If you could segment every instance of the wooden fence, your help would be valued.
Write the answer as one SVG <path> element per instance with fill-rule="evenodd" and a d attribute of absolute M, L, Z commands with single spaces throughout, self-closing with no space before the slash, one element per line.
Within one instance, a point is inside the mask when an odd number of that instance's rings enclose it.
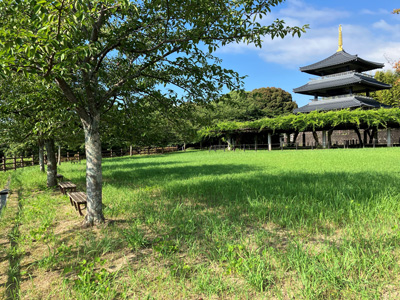
<path fill-rule="evenodd" d="M 178 151 L 178 147 L 153 147 L 135 148 L 131 147 L 128 149 L 112 150 L 102 151 L 102 158 L 109 158 L 125 156 L 140 155 L 161 154 L 171 152 Z M 33 155 L 29 157 L 2 157 L 1 164 L 1 168 L 3 171 L 12 170 L 29 166 L 39 165 L 39 160 L 37 156 Z M 58 154 L 56 154 L 56 160 L 59 164 L 62 162 L 70 162 L 72 163 L 79 162 L 83 159 L 85 159 L 85 155 L 80 154 L 80 152 L 72 152 L 68 151 L 63 154 L 65 155 L 60 155 L 60 159 L 58 158 Z M 47 158 L 44 154 L 44 163 L 47 163 Z"/>
<path fill-rule="evenodd" d="M 33 154 L 31 157 L 14 157 L 10 158 L 6 157 L 2 157 L 2 160 L 1 167 L 3 171 L 11 170 L 15 170 L 18 168 L 35 165 L 35 162 Z"/>
<path fill-rule="evenodd" d="M 226 151 L 231 150 L 229 151 L 243 150 L 241 151 L 252 150 L 288 150 L 315 149 L 319 148 L 332 149 L 336 149 L 343 148 L 341 149 L 354 148 L 370 148 L 393 147 L 400 147 L 400 143 L 393 143 L 389 144 L 385 143 L 377 143 L 374 138 L 372 143 L 361 144 L 356 140 L 345 140 L 344 144 L 332 143 L 326 143 L 325 147 L 322 143 L 310 142 L 304 145 L 298 142 L 294 143 L 289 143 L 285 142 L 266 144 L 241 144 L 231 145 L 230 148 L 227 144 L 211 145 L 206 147 L 202 147 L 198 148 L 194 147 L 194 149 L 213 151 L 221 150 Z"/>

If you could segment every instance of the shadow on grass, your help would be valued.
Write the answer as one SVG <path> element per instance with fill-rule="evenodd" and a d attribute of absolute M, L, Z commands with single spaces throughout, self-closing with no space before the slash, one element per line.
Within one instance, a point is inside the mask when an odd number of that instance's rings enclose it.
<path fill-rule="evenodd" d="M 251 226 L 263 222 L 272 222 L 284 227 L 293 227 L 301 225 L 310 226 L 320 226 L 327 222 L 333 222 L 340 225 L 350 221 L 355 218 L 374 218 L 385 200 L 390 201 L 384 205 L 394 205 L 394 197 L 400 193 L 400 187 L 397 183 L 398 178 L 387 174 L 366 172 L 351 173 L 347 172 L 329 172 L 316 174 L 308 172 L 295 172 L 269 173 L 253 165 L 234 164 L 198 165 L 194 166 L 186 165 L 182 166 L 169 163 L 157 163 L 129 164 L 117 168 L 113 172 L 111 166 L 104 176 L 104 182 L 114 187 L 129 187 L 133 189 L 140 186 L 157 186 L 161 191 L 161 198 L 166 199 L 166 203 L 163 207 L 167 215 L 179 204 L 185 202 L 192 207 L 197 205 L 198 209 L 222 209 L 224 217 L 241 224 L 245 223 Z M 151 205 L 158 206 L 160 201 L 146 201 L 149 207 L 144 210 L 151 210 Z"/>

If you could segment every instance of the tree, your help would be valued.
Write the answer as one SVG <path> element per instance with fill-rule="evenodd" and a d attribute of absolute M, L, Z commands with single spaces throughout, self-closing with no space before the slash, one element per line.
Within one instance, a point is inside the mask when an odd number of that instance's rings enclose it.
<path fill-rule="evenodd" d="M 400 73 L 391 71 L 390 69 L 386 71 L 379 71 L 375 73 L 375 78 L 379 81 L 392 85 L 392 89 L 377 91 L 371 94 L 378 101 L 384 104 L 393 106 L 394 107 L 400 107 Z"/>
<path fill-rule="evenodd" d="M 44 82 L 36 76 L 32 76 L 28 79 L 20 74 L 15 74 L 6 78 L 0 79 L 0 120 L 1 124 L 0 139 L 6 146 L 6 152 L 11 153 L 15 155 L 27 149 L 32 149 L 35 145 L 39 145 L 39 162 L 40 168 L 44 173 L 44 146 L 46 146 L 48 160 L 47 177 L 47 184 L 49 187 L 57 184 L 56 180 L 57 168 L 55 161 L 54 139 L 67 141 L 72 138 L 65 133 L 75 136 L 79 130 L 76 116 L 70 113 L 67 107 L 63 107 L 61 100 L 64 96 L 55 85 Z"/>
<path fill-rule="evenodd" d="M 297 105 L 294 101 L 293 103 L 291 94 L 279 88 L 271 87 L 266 88 L 262 88 L 256 89 L 252 91 L 248 94 L 248 98 L 251 98 L 250 102 L 252 103 L 251 110 L 253 113 L 255 119 L 265 117 L 274 117 L 288 113 L 292 113 L 295 108 L 297 108 Z"/>
<path fill-rule="evenodd" d="M 202 113 L 212 121 L 209 125 L 215 124 L 219 122 L 232 121 L 250 121 L 268 117 L 270 118 L 284 114 L 292 113 L 293 109 L 297 108 L 297 104 L 293 102 L 291 94 L 279 88 L 272 87 L 255 89 L 251 92 L 237 91 L 233 91 L 225 95 L 216 101 L 213 101 L 211 106 L 204 108 L 208 110 L 208 114 Z"/>
<path fill-rule="evenodd" d="M 87 203 L 86 225 L 105 221 L 102 210 L 102 188 L 100 122 L 101 116 L 111 108 L 125 90 L 136 95 L 135 102 L 151 96 L 168 105 L 176 105 L 179 98 L 173 87 L 179 88 L 184 95 L 181 101 L 199 101 L 216 97 L 224 85 L 231 90 L 240 86 L 240 78 L 235 72 L 221 68 L 212 54 L 218 47 L 242 41 L 261 46 L 261 38 L 266 35 L 282 37 L 288 34 L 299 35 L 306 29 L 286 26 L 281 19 L 267 26 L 262 26 L 258 20 L 270 12 L 271 8 L 279 4 L 283 0 L 253 1 L 238 0 L 234 2 L 223 0 L 216 1 L 152 0 L 133 2 L 126 0 L 104 0 L 24 1 L 2 0 L 0 4 L 0 65 L 3 72 L 36 73 L 48 79 L 54 79 L 81 119 L 85 135 L 85 146 L 87 162 L 86 175 Z"/>

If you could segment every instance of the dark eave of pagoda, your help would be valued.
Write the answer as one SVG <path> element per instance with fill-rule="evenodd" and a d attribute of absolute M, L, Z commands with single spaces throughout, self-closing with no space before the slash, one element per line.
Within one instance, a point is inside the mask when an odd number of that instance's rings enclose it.
<path fill-rule="evenodd" d="M 306 84 L 293 90 L 296 93 L 308 95 L 325 97 L 336 96 L 346 94 L 372 92 L 377 90 L 390 89 L 391 85 L 380 82 L 371 76 L 365 74 L 353 72 L 346 72 L 319 78 L 313 79 Z"/>
<path fill-rule="evenodd" d="M 392 106 L 385 105 L 380 103 L 372 98 L 358 95 L 348 95 L 344 96 L 330 99 L 324 99 L 316 101 L 312 101 L 308 104 L 294 110 L 293 113 L 308 113 L 312 111 L 326 111 L 346 109 L 352 109 L 361 108 L 365 109 L 384 108 L 389 108 Z"/>
<path fill-rule="evenodd" d="M 348 71 L 364 72 L 375 69 L 384 67 L 384 64 L 365 60 L 361 58 L 356 55 L 351 55 L 343 50 L 337 52 L 329 57 L 323 60 L 313 64 L 306 66 L 300 68 L 300 71 L 313 75 L 322 76 Z"/>

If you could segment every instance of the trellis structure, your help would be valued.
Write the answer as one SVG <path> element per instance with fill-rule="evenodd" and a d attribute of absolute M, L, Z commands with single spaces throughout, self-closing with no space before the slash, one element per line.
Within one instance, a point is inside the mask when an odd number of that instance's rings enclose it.
<path fill-rule="evenodd" d="M 204 128 L 199 133 L 205 138 L 215 137 L 220 138 L 234 137 L 236 135 L 246 133 L 264 134 L 268 136 L 268 144 L 272 143 L 272 138 L 274 134 L 287 134 L 294 133 L 295 137 L 302 131 L 320 131 L 341 130 L 350 129 L 359 131 L 361 129 L 375 131 L 379 129 L 386 129 L 390 138 L 390 128 L 400 128 L 400 108 L 382 108 L 374 110 L 367 110 L 357 109 L 353 110 L 347 109 L 335 111 L 322 112 L 318 111 L 313 111 L 307 114 L 294 114 L 272 118 L 266 118 L 254 121 L 244 122 L 222 122 L 213 127 Z M 328 139 L 322 140 L 322 147 L 328 147 Z M 391 146 L 392 142 L 389 137 L 386 145 Z"/>

